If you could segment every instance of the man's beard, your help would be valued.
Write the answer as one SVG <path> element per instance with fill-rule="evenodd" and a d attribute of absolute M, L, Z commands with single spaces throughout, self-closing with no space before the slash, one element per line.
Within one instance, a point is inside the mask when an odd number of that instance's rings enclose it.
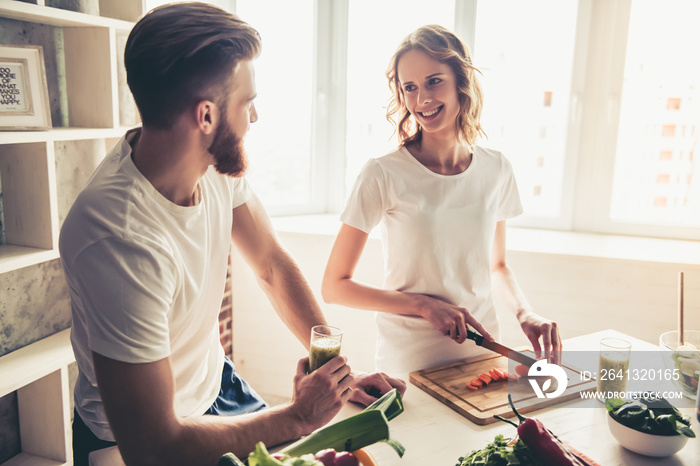
<path fill-rule="evenodd" d="M 227 123 L 226 117 L 222 113 L 222 117 L 214 135 L 214 139 L 208 150 L 214 157 L 215 162 L 214 166 L 218 173 L 234 177 L 238 177 L 244 174 L 247 167 L 247 156 L 243 144 L 243 140 L 234 133 Z"/>

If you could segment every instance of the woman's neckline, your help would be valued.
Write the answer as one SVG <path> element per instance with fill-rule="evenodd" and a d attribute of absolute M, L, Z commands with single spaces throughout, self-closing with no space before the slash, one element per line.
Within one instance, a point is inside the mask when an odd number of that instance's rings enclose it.
<path fill-rule="evenodd" d="M 400 149 L 408 155 L 412 161 L 420 166 L 423 170 L 432 175 L 443 178 L 450 178 L 459 177 L 463 176 L 472 171 L 471 169 L 475 162 L 475 152 L 473 149 L 469 151 L 469 160 L 466 166 L 463 170 L 453 173 L 441 173 L 433 170 L 427 166 L 412 153 L 407 146 L 402 146 Z"/>

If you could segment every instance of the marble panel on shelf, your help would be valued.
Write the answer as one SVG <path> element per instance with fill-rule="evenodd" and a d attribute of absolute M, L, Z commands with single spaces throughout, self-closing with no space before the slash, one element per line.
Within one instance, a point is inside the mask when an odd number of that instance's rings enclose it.
<path fill-rule="evenodd" d="M 106 154 L 106 145 L 104 139 L 89 139 L 91 140 L 68 141 L 60 141 L 54 143 L 55 160 L 59 225 L 61 225 L 71 207 L 81 190 L 85 187 L 86 183 Z"/>
<path fill-rule="evenodd" d="M 54 260 L 0 274 L 0 352 L 0 356 L 23 347 L 71 326 L 71 311 L 69 294 L 60 259 Z"/>

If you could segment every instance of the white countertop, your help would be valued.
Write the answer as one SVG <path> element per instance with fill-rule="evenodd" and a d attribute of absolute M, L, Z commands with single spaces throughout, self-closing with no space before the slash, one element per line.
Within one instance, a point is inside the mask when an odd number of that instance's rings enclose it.
<path fill-rule="evenodd" d="M 481 426 L 473 423 L 410 383 L 404 397 L 404 412 L 390 422 L 391 436 L 406 447 L 405 455 L 400 459 L 392 448 L 381 442 L 366 448 L 381 466 L 455 466 L 459 457 L 486 446 L 499 434 L 511 439 L 516 433 L 514 427 L 502 422 Z M 607 425 L 607 412 L 603 404 L 596 400 L 573 400 L 530 413 L 526 417 L 537 417 L 550 430 L 562 440 L 591 458 L 602 466 L 630 465 L 635 466 L 689 466 L 698 464 L 700 456 L 700 438 L 690 439 L 682 450 L 669 458 L 651 458 L 631 452 L 620 446 L 609 431 Z M 632 342 L 632 351 L 650 351 L 659 350 L 657 346 L 613 330 L 607 330 L 564 340 L 565 351 L 597 351 L 600 339 L 604 337 L 620 337 Z M 120 466 L 124 465 L 115 447 L 91 454 L 91 465 L 108 466 Z M 686 416 L 691 417 L 693 430 L 700 436 L 700 425 L 695 415 L 694 402 L 686 398 L 671 401 Z M 343 408 L 334 421 L 356 414 L 363 409 L 356 405 L 348 405 Z"/>
<path fill-rule="evenodd" d="M 476 425 L 411 384 L 409 384 L 404 399 L 405 411 L 389 423 L 391 436 L 406 447 L 406 454 L 401 458 L 386 444 L 380 443 L 367 447 L 381 466 L 455 466 L 459 457 L 486 446 L 499 434 L 512 438 L 517 434 L 514 427 L 502 422 L 482 426 Z M 690 439 L 684 448 L 673 456 L 666 458 L 650 458 L 629 451 L 620 446 L 609 431 L 607 425 L 607 412 L 603 404 L 596 400 L 574 400 L 529 413 L 525 416 L 539 418 L 544 425 L 562 440 L 604 466 L 629 465 L 639 466 L 650 465 L 697 465 L 700 461 L 700 438 Z M 657 346 L 611 330 L 598 332 L 564 341 L 565 351 L 598 351 L 599 339 L 610 336 L 619 336 L 631 342 L 633 351 L 658 350 Z M 694 402 L 685 398 L 681 400 L 669 400 L 687 416 L 691 417 L 694 432 L 700 436 L 700 426 L 695 415 Z M 358 406 L 346 406 L 339 416 L 346 417 L 361 411 Z"/>

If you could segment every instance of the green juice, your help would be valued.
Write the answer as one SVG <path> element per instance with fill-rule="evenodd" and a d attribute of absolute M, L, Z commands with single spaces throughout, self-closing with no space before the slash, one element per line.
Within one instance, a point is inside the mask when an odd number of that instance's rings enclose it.
<path fill-rule="evenodd" d="M 334 357 L 339 356 L 340 352 L 341 344 L 337 339 L 329 338 L 320 338 L 311 342 L 309 360 L 309 371 L 313 372 Z"/>

